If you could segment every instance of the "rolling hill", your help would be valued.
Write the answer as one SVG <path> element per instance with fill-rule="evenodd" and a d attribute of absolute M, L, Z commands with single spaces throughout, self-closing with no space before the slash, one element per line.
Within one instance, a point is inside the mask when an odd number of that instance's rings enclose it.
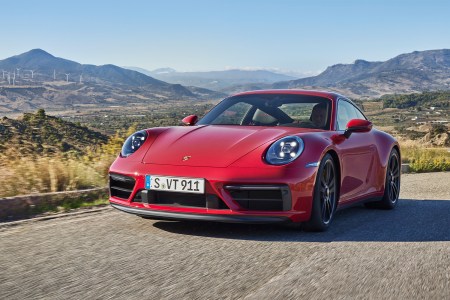
<path fill-rule="evenodd" d="M 171 85 L 138 72 L 121 68 L 111 64 L 99 66 L 78 63 L 70 60 L 56 57 L 40 49 L 34 49 L 25 53 L 5 59 L 0 61 L 0 70 L 11 73 L 15 71 L 16 75 L 16 79 L 19 83 L 20 79 L 31 79 L 31 71 L 33 71 L 33 79 L 37 81 L 44 81 L 57 80 L 75 82 L 80 82 L 80 75 L 83 82 L 110 84 L 118 84 L 130 86 L 145 86 L 164 89 Z M 189 90 L 183 91 L 189 96 Z"/>
<path fill-rule="evenodd" d="M 92 147 L 107 142 L 107 136 L 80 125 L 65 121 L 56 117 L 46 115 L 44 110 L 40 109 L 35 113 L 26 113 L 17 119 L 11 119 L 4 116 L 0 121 L 0 152 L 4 155 L 8 156 L 8 152 L 12 157 L 31 154 L 47 154 L 74 151 L 79 153 L 83 153 L 87 147 Z"/>
<path fill-rule="evenodd" d="M 34 110 L 38 108 L 52 109 L 66 109 L 84 105 L 105 106 L 125 106 L 131 103 L 139 103 L 143 104 L 155 101 L 182 100 L 199 100 L 221 98 L 223 94 L 205 89 L 191 88 L 176 84 L 171 84 L 151 77 L 136 71 L 126 69 L 113 65 L 107 65 L 99 66 L 82 64 L 65 59 L 56 57 L 40 49 L 36 49 L 0 61 L 0 108 L 0 112 L 21 112 Z"/>

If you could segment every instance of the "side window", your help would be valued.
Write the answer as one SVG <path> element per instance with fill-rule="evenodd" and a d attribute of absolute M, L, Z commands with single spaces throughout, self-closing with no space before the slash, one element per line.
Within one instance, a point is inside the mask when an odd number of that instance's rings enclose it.
<path fill-rule="evenodd" d="M 337 119 L 337 129 L 340 130 L 344 130 L 346 129 L 346 125 L 351 119 L 350 112 L 349 114 L 348 107 L 348 102 L 341 100 L 338 103 L 338 107 L 337 114 L 338 112 Z"/>
<path fill-rule="evenodd" d="M 357 117 L 355 118 L 359 119 L 366 120 L 366 118 L 359 110 L 355 108 L 355 110 Z"/>
<path fill-rule="evenodd" d="M 340 100 L 338 103 L 338 109 L 337 114 L 338 112 L 337 121 L 337 129 L 340 130 L 345 130 L 346 128 L 347 123 L 352 119 L 361 119 L 366 120 L 366 119 L 362 113 L 355 107 L 350 103 L 344 100 Z"/>
<path fill-rule="evenodd" d="M 347 123 L 352 119 L 357 119 L 366 120 L 366 117 L 354 106 L 351 103 L 344 100 L 339 100 L 338 104 L 337 127 L 338 130 L 345 130 L 347 126 Z"/>

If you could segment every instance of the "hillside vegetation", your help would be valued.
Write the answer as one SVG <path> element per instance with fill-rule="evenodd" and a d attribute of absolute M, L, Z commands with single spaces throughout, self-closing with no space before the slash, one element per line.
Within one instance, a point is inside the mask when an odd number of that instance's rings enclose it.
<path fill-rule="evenodd" d="M 204 102 L 196 103 L 193 102 L 189 103 L 154 105 L 146 110 L 120 109 L 120 111 L 99 111 L 95 113 L 66 116 L 64 118 L 69 121 L 77 123 L 85 124 L 90 127 L 113 136 L 119 130 L 127 129 L 131 124 L 135 124 L 136 128 L 142 129 L 146 128 L 170 126 L 182 125 L 182 119 L 186 116 L 194 114 L 201 117 L 213 107 L 214 103 Z"/>
<path fill-rule="evenodd" d="M 123 130 L 110 137 L 80 125 L 65 121 L 59 118 L 46 115 L 42 109 L 34 113 L 27 113 L 16 120 L 6 118 L 0 119 L 0 184 L 2 188 L 0 192 L 0 197 L 41 192 L 51 192 L 89 188 L 106 185 L 108 168 L 119 152 L 125 137 L 135 130 L 132 126 L 129 131 Z"/>
<path fill-rule="evenodd" d="M 18 156 L 39 155 L 63 153 L 71 151 L 79 154 L 84 153 L 87 147 L 94 147 L 106 143 L 109 138 L 105 135 L 80 125 L 65 121 L 60 118 L 48 116 L 42 108 L 35 113 L 26 113 L 20 118 L 15 120 L 4 117 L 0 120 L 0 148 L 2 155 L 11 157 Z"/>
<path fill-rule="evenodd" d="M 450 91 L 440 91 L 436 92 L 428 92 L 408 94 L 384 95 L 378 99 L 383 102 L 383 108 L 400 108 L 398 109 L 413 108 L 420 109 L 424 107 L 437 107 L 445 109 L 450 109 Z"/>

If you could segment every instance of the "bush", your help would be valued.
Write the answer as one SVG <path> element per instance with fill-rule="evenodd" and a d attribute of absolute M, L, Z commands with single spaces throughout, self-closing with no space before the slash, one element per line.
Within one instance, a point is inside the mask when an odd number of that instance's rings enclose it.
<path fill-rule="evenodd" d="M 40 119 L 45 119 L 46 116 L 45 111 L 44 109 L 39 109 L 36 114 L 36 117 Z"/>
<path fill-rule="evenodd" d="M 416 172 L 427 172 L 446 171 L 450 171 L 450 153 L 445 149 L 433 148 L 435 149 L 429 149 L 418 146 L 405 146 L 401 147 L 402 155 L 402 162 L 409 163 L 411 171 Z"/>

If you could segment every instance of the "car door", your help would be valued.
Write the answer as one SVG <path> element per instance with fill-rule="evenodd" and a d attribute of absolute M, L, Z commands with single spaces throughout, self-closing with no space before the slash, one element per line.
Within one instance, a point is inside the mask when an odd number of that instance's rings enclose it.
<path fill-rule="evenodd" d="M 369 194 L 375 191 L 375 181 L 374 176 L 376 165 L 376 151 L 375 140 L 371 131 L 362 133 L 352 133 L 349 138 L 345 139 L 335 147 L 339 149 L 341 164 L 341 181 L 340 202 L 348 202 Z M 347 123 L 352 119 L 367 119 L 353 103 L 344 99 L 339 99 L 336 118 L 336 128 L 341 134 L 345 131 Z"/>

